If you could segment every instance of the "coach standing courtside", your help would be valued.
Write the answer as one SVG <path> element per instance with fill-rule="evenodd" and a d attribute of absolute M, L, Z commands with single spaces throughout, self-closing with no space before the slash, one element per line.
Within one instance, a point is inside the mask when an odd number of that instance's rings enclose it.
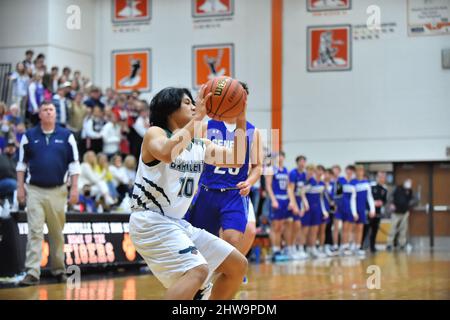
<path fill-rule="evenodd" d="M 68 192 L 66 182 L 68 173 L 71 179 L 70 203 L 75 204 L 78 199 L 78 176 L 80 172 L 79 158 L 76 141 L 73 135 L 69 130 L 56 125 L 56 108 L 51 102 L 44 102 L 41 106 L 39 112 L 40 124 L 29 130 L 23 135 L 20 145 L 19 161 L 17 165 L 17 180 L 18 186 L 17 193 L 18 201 L 22 204 L 26 202 L 28 227 L 28 240 L 26 250 L 26 259 L 25 266 L 27 270 L 27 274 L 20 284 L 24 286 L 39 284 L 40 268 L 44 222 L 48 226 L 50 250 L 50 256 L 52 264 L 52 273 L 60 283 L 66 280 L 64 260 L 64 239 L 62 231 L 65 223 L 65 210 Z M 28 174 L 25 182 L 25 174 L 28 168 Z"/>

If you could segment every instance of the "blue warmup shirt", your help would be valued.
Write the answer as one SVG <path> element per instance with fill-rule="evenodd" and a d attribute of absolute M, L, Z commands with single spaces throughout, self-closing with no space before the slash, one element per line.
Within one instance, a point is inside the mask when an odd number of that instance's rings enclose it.
<path fill-rule="evenodd" d="M 304 188 L 306 180 L 306 176 L 305 172 L 300 172 L 295 168 L 296 169 L 291 170 L 289 174 L 289 182 L 294 184 L 294 193 L 296 197 L 297 201 L 300 206 L 301 203 L 301 193 L 303 188 Z"/>
<path fill-rule="evenodd" d="M 337 181 L 338 185 L 342 186 L 342 197 L 338 203 L 338 210 L 341 214 L 348 215 L 356 215 L 356 197 L 355 186 L 349 181 L 344 177 L 339 177 Z"/>
<path fill-rule="evenodd" d="M 287 189 L 289 181 L 289 176 L 288 171 L 286 167 L 280 168 L 274 166 L 273 168 L 273 172 L 272 189 L 274 194 L 277 199 L 286 200 L 288 199 L 288 193 Z"/>
<path fill-rule="evenodd" d="M 356 192 L 356 205 L 357 211 L 360 215 L 365 213 L 367 206 L 371 212 L 375 212 L 374 198 L 373 200 L 371 185 L 369 181 L 365 179 L 361 180 L 353 179 L 351 183 L 355 186 Z"/>
<path fill-rule="evenodd" d="M 26 171 L 28 167 L 28 175 L 25 182 L 40 187 L 47 188 L 51 188 L 63 185 L 66 181 L 68 170 L 70 175 L 80 173 L 77 144 L 74 137 L 70 130 L 57 126 L 51 134 L 47 135 L 43 132 L 40 125 L 38 125 L 26 131 L 22 138 L 19 153 L 19 161 L 17 167 L 17 171 Z"/>
<path fill-rule="evenodd" d="M 237 168 L 222 168 L 207 164 L 205 164 L 204 169 L 199 184 L 204 185 L 212 189 L 218 189 L 235 188 L 238 183 L 247 180 L 249 171 L 250 147 L 252 145 L 255 127 L 251 123 L 247 122 L 246 130 L 247 140 L 247 147 L 244 166 Z M 210 120 L 208 121 L 207 134 L 207 138 L 217 145 L 224 146 L 231 149 L 234 144 L 234 131 L 229 131 L 223 121 Z"/>

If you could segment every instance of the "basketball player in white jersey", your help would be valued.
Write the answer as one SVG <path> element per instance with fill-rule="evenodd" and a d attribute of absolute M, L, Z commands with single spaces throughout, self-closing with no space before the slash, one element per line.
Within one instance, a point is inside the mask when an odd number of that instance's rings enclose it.
<path fill-rule="evenodd" d="M 201 138 L 201 123 L 206 113 L 205 104 L 211 93 L 204 97 L 204 85 L 195 104 L 188 89 L 174 88 L 166 88 L 159 92 L 151 101 L 151 126 L 146 133 L 142 145 L 141 154 L 132 197 L 132 214 L 130 218 L 130 237 L 136 249 L 145 260 L 152 272 L 167 289 L 165 299 L 193 299 L 197 292 L 205 287 L 214 271 L 220 273 L 212 289 L 210 299 L 232 299 L 238 289 L 247 270 L 247 260 L 240 252 L 223 240 L 203 230 L 194 227 L 182 218 L 190 205 L 205 163 L 217 166 L 238 168 L 244 163 L 246 146 L 246 125 L 245 110 L 237 119 L 234 146 L 231 150 L 217 145 L 206 139 L 194 139 Z"/>

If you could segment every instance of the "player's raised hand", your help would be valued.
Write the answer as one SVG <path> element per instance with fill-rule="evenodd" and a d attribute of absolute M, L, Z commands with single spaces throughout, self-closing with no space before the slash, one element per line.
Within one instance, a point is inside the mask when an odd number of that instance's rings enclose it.
<path fill-rule="evenodd" d="M 195 106 L 195 120 L 200 121 L 202 121 L 206 114 L 206 103 L 208 99 L 212 96 L 212 92 L 209 93 L 205 96 L 206 85 L 202 85 L 202 86 L 199 91 L 196 101 Z"/>

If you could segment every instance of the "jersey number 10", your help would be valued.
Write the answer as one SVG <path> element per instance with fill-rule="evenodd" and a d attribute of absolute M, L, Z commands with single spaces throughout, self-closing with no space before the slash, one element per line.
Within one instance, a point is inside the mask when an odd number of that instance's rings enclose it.
<path fill-rule="evenodd" d="M 180 197 L 184 196 L 188 198 L 192 197 L 194 189 L 194 179 L 192 178 L 180 178 L 181 187 L 179 193 L 178 192 L 178 197 Z"/>

